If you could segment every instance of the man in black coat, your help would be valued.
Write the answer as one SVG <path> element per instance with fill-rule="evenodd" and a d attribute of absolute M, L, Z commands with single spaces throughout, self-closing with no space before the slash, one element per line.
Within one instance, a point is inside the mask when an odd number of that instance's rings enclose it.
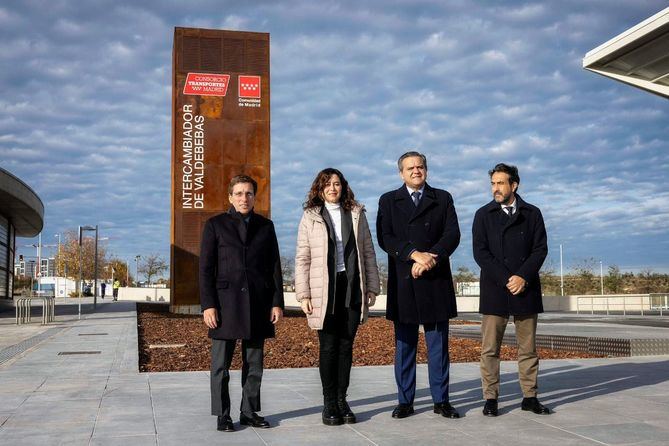
<path fill-rule="evenodd" d="M 483 395 L 486 400 L 483 410 L 485 416 L 497 416 L 500 374 L 499 367 L 501 343 L 509 317 L 513 315 L 518 347 L 519 380 L 524 397 L 520 408 L 539 414 L 547 414 L 551 411 L 537 400 L 537 381 L 539 361 L 536 351 L 536 330 L 538 313 L 543 312 L 542 295 L 539 272 L 547 254 L 547 237 L 543 219 L 539 209 L 523 200 L 516 192 L 520 181 L 517 167 L 499 163 L 489 172 L 493 197 L 492 201 L 478 210 L 475 215 L 472 228 L 474 257 L 481 269 L 480 282 L 480 304 L 479 311 L 482 315 L 482 342 L 481 367 Z"/>
<path fill-rule="evenodd" d="M 238 175 L 231 180 L 229 187 L 229 200 L 232 206 L 228 212 L 211 218 L 206 223 L 202 234 L 199 276 L 200 280 L 200 298 L 204 321 L 209 329 L 209 336 L 212 340 L 211 359 L 211 400 L 212 414 L 217 416 L 217 429 L 224 431 L 234 431 L 233 423 L 230 414 L 230 401 L 228 388 L 230 367 L 237 339 L 241 339 L 243 365 L 242 370 L 242 399 L 240 411 L 240 424 L 263 428 L 269 427 L 269 423 L 256 413 L 260 408 L 260 388 L 263 370 L 263 348 L 265 339 L 275 337 L 274 325 L 281 319 L 284 304 L 282 278 L 278 245 L 273 222 L 253 212 L 257 182 L 247 175 Z"/>
<path fill-rule="evenodd" d="M 456 304 L 449 259 L 459 244 L 460 232 L 452 197 L 447 191 L 433 188 L 426 183 L 427 173 L 427 157 L 417 152 L 407 152 L 398 159 L 399 174 L 404 183 L 399 189 L 385 193 L 380 199 L 377 220 L 377 236 L 380 247 L 388 253 L 387 318 L 394 322 L 396 347 L 395 370 L 399 403 L 391 414 L 395 418 L 403 418 L 412 414 L 416 382 L 416 354 L 419 324 L 423 324 L 428 352 L 428 370 L 431 394 L 434 404 L 434 412 L 448 418 L 459 418 L 459 413 L 449 404 L 448 320 L 457 315 Z"/>

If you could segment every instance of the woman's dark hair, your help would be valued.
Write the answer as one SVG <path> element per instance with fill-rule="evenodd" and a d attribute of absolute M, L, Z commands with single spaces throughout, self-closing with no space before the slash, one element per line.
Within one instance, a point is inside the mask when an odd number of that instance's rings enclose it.
<path fill-rule="evenodd" d="M 308 194 L 307 199 L 303 205 L 304 209 L 319 207 L 324 205 L 324 201 L 322 195 L 327 183 L 333 175 L 338 175 L 342 188 L 340 200 L 340 206 L 345 210 L 349 211 L 358 204 L 354 198 L 354 194 L 349 186 L 347 181 L 343 175 L 339 170 L 332 168 L 326 168 L 318 173 L 312 184 Z"/>

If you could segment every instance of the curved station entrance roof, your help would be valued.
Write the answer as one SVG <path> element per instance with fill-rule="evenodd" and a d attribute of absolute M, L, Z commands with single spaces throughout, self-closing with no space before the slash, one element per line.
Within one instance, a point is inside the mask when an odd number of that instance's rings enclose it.
<path fill-rule="evenodd" d="M 588 52 L 583 60 L 583 68 L 642 89 L 664 97 L 669 98 L 669 7 Z"/>
<path fill-rule="evenodd" d="M 0 213 L 10 220 L 11 223 L 14 227 L 16 236 L 21 237 L 33 237 L 39 234 L 43 227 L 44 219 L 44 206 L 40 198 L 31 188 L 18 178 L 0 167 Z"/>

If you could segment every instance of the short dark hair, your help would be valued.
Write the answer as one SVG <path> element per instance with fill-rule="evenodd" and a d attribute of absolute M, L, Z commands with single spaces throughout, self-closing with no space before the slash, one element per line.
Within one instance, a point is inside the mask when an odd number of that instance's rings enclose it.
<path fill-rule="evenodd" d="M 512 165 L 508 165 L 504 163 L 499 163 L 492 169 L 488 172 L 490 177 L 495 173 L 499 172 L 509 174 L 509 179 L 510 185 L 514 183 L 519 184 L 520 180 L 517 166 Z"/>
<path fill-rule="evenodd" d="M 248 183 L 252 184 L 253 188 L 254 196 L 257 192 L 257 182 L 251 177 L 247 175 L 241 174 L 235 176 L 231 179 L 228 187 L 228 191 L 229 195 L 232 195 L 233 189 L 235 185 L 244 183 Z"/>
<path fill-rule="evenodd" d="M 409 151 L 400 156 L 397 163 L 398 164 L 398 168 L 401 173 L 402 170 L 402 166 L 403 160 L 409 157 L 417 157 L 421 158 L 421 159 L 426 170 L 427 170 L 427 163 L 426 156 L 416 151 Z"/>

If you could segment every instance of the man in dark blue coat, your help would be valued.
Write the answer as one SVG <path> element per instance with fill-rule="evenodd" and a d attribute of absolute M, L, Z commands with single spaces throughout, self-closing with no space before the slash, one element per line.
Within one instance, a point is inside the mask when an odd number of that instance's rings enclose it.
<path fill-rule="evenodd" d="M 518 359 L 519 379 L 523 396 L 521 408 L 539 414 L 550 414 L 550 410 L 537 400 L 537 381 L 539 361 L 536 351 L 536 332 L 538 313 L 543 312 L 542 295 L 539 271 L 547 255 L 547 237 L 543 219 L 539 209 L 523 200 L 516 192 L 520 181 L 517 167 L 499 163 L 489 172 L 493 200 L 476 212 L 472 226 L 474 259 L 481 268 L 480 283 L 480 304 L 479 311 L 482 315 L 482 339 L 481 370 L 483 395 L 486 402 L 482 412 L 487 416 L 498 416 L 497 402 L 500 382 L 499 357 L 502 340 L 509 317 L 513 316 L 518 347 Z"/>
<path fill-rule="evenodd" d="M 419 324 L 423 324 L 428 352 L 428 368 L 430 389 L 434 405 L 434 412 L 448 418 L 459 418 L 459 413 L 449 404 L 449 381 L 448 320 L 457 315 L 456 304 L 449 259 L 459 244 L 460 234 L 457 217 L 451 196 L 447 191 L 433 188 L 427 184 L 427 162 L 425 156 L 417 152 L 407 152 L 398 159 L 399 174 L 404 183 L 399 189 L 385 193 L 380 199 L 377 220 L 377 234 L 379 245 L 388 255 L 387 318 L 394 322 L 396 347 L 395 370 L 399 403 L 391 414 L 395 418 L 403 418 L 412 414 L 416 382 L 416 354 Z"/>
<path fill-rule="evenodd" d="M 261 428 L 269 427 L 269 423 L 256 413 L 260 408 L 260 388 L 263 370 L 263 354 L 264 340 L 275 336 L 274 326 L 281 318 L 284 304 L 282 278 L 278 245 L 273 222 L 253 212 L 257 183 L 252 178 L 245 175 L 238 175 L 231 180 L 229 187 L 229 200 L 232 205 L 229 212 L 213 217 L 206 222 L 202 236 L 199 274 L 200 282 L 200 298 L 204 322 L 209 329 L 209 336 L 212 340 L 211 359 L 211 400 L 212 414 L 217 416 L 217 429 L 223 431 L 234 431 L 230 412 L 230 401 L 228 388 L 230 367 L 237 340 L 241 338 L 242 358 L 242 398 L 239 423 Z"/>

